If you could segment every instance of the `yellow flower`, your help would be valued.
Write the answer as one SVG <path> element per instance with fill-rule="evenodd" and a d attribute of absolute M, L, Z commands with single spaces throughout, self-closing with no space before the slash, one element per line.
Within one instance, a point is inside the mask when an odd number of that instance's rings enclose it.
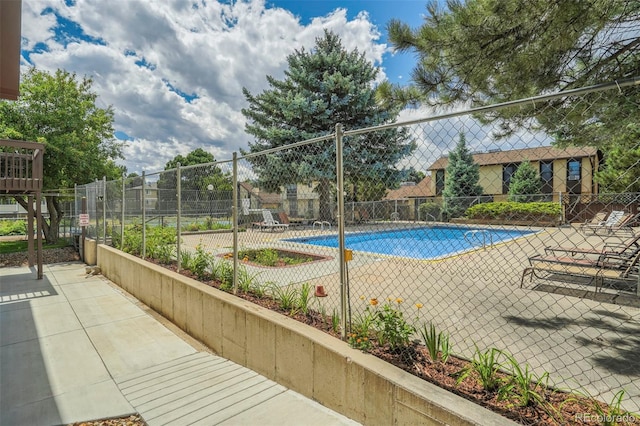
<path fill-rule="evenodd" d="M 421 309 L 423 306 L 423 304 L 421 303 L 416 303 L 415 305 L 417 309 Z"/>
<path fill-rule="evenodd" d="M 373 298 L 371 299 L 370 300 L 370 305 L 374 306 L 378 305 L 378 301 L 377 298 Z"/>
<path fill-rule="evenodd" d="M 393 298 L 392 297 L 388 297 L 387 300 L 389 301 L 393 301 Z"/>
<path fill-rule="evenodd" d="M 360 300 L 365 300 L 365 296 L 363 295 L 361 295 L 360 298 Z"/>
<path fill-rule="evenodd" d="M 402 298 L 398 298 L 397 297 L 396 302 L 399 304 L 403 303 L 403 299 Z"/>

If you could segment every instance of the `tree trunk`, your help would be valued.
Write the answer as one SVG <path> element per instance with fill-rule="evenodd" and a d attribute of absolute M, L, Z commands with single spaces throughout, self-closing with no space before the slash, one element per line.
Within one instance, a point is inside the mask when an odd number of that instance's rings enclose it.
<path fill-rule="evenodd" d="M 57 200 L 54 196 L 46 196 L 45 198 L 50 219 L 49 223 L 45 220 L 44 215 L 41 214 L 42 231 L 44 235 L 47 244 L 53 244 L 57 242 L 59 237 L 59 226 L 63 213 Z M 14 196 L 14 198 L 18 204 L 28 211 L 28 201 L 24 197 L 18 196 Z"/>
<path fill-rule="evenodd" d="M 47 196 L 45 197 L 50 218 L 49 225 L 44 224 L 44 219 L 43 222 L 43 227 L 45 234 L 45 238 L 48 243 L 52 244 L 58 241 L 59 235 L 59 229 L 60 223 L 64 213 L 58 201 L 58 198 L 54 196 Z"/>
<path fill-rule="evenodd" d="M 328 179 L 321 179 L 317 188 L 319 195 L 319 212 L 321 221 L 332 221 L 331 190 L 331 186 Z"/>

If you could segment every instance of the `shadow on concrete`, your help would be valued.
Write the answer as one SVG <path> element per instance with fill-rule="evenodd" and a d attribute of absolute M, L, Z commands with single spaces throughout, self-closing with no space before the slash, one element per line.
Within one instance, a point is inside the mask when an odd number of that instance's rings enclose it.
<path fill-rule="evenodd" d="M 553 330 L 557 330 L 565 328 L 573 322 L 571 319 L 559 317 L 551 318 L 527 318 L 510 315 L 504 316 L 502 317 L 507 321 L 522 327 L 527 327 L 539 329 Z"/>
<path fill-rule="evenodd" d="M 54 296 L 58 294 L 57 292 L 46 276 L 37 281 L 35 273 L 23 273 L 19 274 L 3 275 L 0 287 L 0 304 L 4 304 L 19 301 L 21 301 L 44 297 Z"/>
<path fill-rule="evenodd" d="M 38 425 L 41 420 L 46 419 L 48 425 L 63 423 L 52 390 L 39 338 L 20 340 L 20 334 L 27 336 L 38 336 L 38 331 L 34 318 L 30 300 L 0 304 L 0 335 L 13 337 L 2 338 L 8 342 L 0 347 L 0 396 L 0 425 Z M 4 276 L 0 289 L 3 298 L 8 295 L 18 296 L 23 294 L 10 283 L 6 283 Z M 52 288 L 46 279 L 42 279 L 42 286 L 38 286 L 39 291 L 52 291 Z M 25 298 L 42 297 L 41 295 L 31 296 L 26 291 Z"/>
<path fill-rule="evenodd" d="M 640 378 L 640 337 L 640 321 L 624 312 L 611 312 L 604 309 L 599 309 L 588 312 L 580 318 L 572 319 L 564 317 L 546 318 L 539 318 L 511 315 L 502 316 L 505 320 L 518 326 L 533 329 L 559 330 L 567 328 L 577 327 L 582 330 L 599 331 L 598 336 L 590 337 L 594 333 L 584 333 L 574 336 L 575 341 L 582 347 L 590 348 L 593 355 L 589 357 L 589 362 L 611 373 Z"/>

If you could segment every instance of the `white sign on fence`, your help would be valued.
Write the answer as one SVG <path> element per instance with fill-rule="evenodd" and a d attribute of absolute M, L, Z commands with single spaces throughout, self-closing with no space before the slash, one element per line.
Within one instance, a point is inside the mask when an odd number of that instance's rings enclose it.
<path fill-rule="evenodd" d="M 89 214 L 79 214 L 79 225 L 82 227 L 89 226 L 90 219 Z"/>

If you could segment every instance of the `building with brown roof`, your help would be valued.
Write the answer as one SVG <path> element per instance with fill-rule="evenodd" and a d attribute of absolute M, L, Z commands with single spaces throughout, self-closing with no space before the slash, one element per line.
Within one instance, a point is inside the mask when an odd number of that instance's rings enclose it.
<path fill-rule="evenodd" d="M 431 180 L 431 176 L 427 176 L 418 183 L 408 182 L 403 183 L 398 189 L 389 190 L 382 201 L 394 201 L 393 211 L 400 212 L 401 219 L 413 218 L 417 217 L 418 206 L 434 196 Z"/>
<path fill-rule="evenodd" d="M 506 200 L 512 176 L 522 162 L 529 161 L 533 167 L 539 171 L 539 175 L 542 181 L 542 193 L 550 196 L 549 198 L 557 201 L 560 194 L 578 195 L 583 194 L 594 194 L 598 192 L 597 184 L 593 178 L 600 161 L 600 157 L 596 148 L 590 147 L 571 147 L 563 149 L 548 146 L 542 147 L 502 151 L 492 151 L 473 154 L 473 159 L 479 166 L 480 178 L 479 183 L 483 188 L 484 194 L 493 196 L 495 201 L 502 201 Z M 440 196 L 445 186 L 448 157 L 444 156 L 436 160 L 428 169 L 432 175 L 431 190 L 435 196 Z"/>

